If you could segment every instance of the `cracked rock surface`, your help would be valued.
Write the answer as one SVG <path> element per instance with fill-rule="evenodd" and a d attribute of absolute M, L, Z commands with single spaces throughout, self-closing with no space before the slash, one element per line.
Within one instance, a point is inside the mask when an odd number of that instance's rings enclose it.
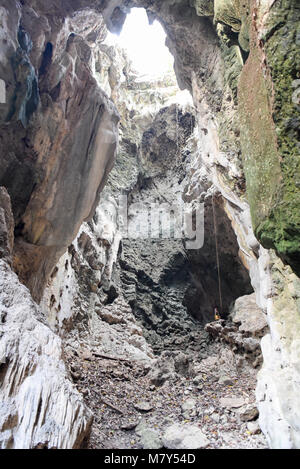
<path fill-rule="evenodd" d="M 253 368 L 245 364 L 240 368 L 237 358 L 229 348 L 213 342 L 207 350 L 209 357 L 201 360 L 196 354 L 188 354 L 184 356 L 186 363 L 193 367 L 193 372 L 187 373 L 187 367 L 174 369 L 161 381 L 153 380 L 153 374 L 162 361 L 167 367 L 169 360 L 167 356 L 162 357 L 159 364 L 152 360 L 143 363 L 133 359 L 109 359 L 93 357 L 85 358 L 68 353 L 68 361 L 70 366 L 78 371 L 75 381 L 77 388 L 84 396 L 85 401 L 94 414 L 94 420 L 90 443 L 90 448 L 105 449 L 156 449 L 167 448 L 171 449 L 224 448 L 236 449 L 267 448 L 266 440 L 257 427 L 257 418 L 258 414 L 255 402 L 255 379 L 256 373 Z M 219 383 L 219 378 L 225 374 L 232 384 Z M 182 352 L 178 351 L 173 354 L 178 357 Z"/>

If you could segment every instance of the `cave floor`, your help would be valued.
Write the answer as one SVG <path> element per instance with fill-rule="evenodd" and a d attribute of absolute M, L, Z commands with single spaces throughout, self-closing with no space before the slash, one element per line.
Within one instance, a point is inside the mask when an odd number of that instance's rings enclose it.
<path fill-rule="evenodd" d="M 162 441 L 166 428 L 176 423 L 182 425 L 186 424 L 198 427 L 210 442 L 206 449 L 258 449 L 268 448 L 263 433 L 252 433 L 255 422 L 250 422 L 255 400 L 256 370 L 244 363 L 226 346 L 217 342 L 212 342 L 209 346 L 206 360 L 190 355 L 195 372 L 189 379 L 177 373 L 161 386 L 155 386 L 151 380 L 151 369 L 153 361 L 146 362 L 98 357 L 88 352 L 83 356 L 68 354 L 68 359 L 73 379 L 78 389 L 84 396 L 86 403 L 93 413 L 94 419 L 89 446 L 90 449 L 158 449 L 164 447 Z M 246 417 L 245 408 L 251 416 Z"/>

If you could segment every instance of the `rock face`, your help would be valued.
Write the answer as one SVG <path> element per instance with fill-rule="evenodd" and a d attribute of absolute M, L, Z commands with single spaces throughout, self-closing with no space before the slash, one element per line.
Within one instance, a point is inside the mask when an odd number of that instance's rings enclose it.
<path fill-rule="evenodd" d="M 14 268 L 23 282 L 29 287 L 34 298 L 40 300 L 46 281 L 59 258 L 74 239 L 83 220 L 88 219 L 96 207 L 102 187 L 113 164 L 117 142 L 117 125 L 119 117 L 113 104 L 99 87 L 92 73 L 90 44 L 106 34 L 102 18 L 96 11 L 74 15 L 70 8 L 70 17 L 65 11 L 36 4 L 33 9 L 29 1 L 22 6 L 17 2 L 4 1 L 1 5 L 1 43 L 0 74 L 6 85 L 5 100 L 1 101 L 1 153 L 2 159 L 0 180 L 7 190 L 12 201 L 13 215 L 10 209 L 8 193 L 1 187 L 1 257 L 10 264 L 14 245 Z M 49 328 L 26 288 L 21 286 L 7 264 L 1 260 L 1 400 L 0 423 L 2 448 L 31 448 L 35 447 L 80 448 L 88 439 L 92 418 L 84 403 L 81 395 L 74 389 L 64 363 L 61 340 Z M 16 238 L 13 244 L 14 227 Z"/>
<path fill-rule="evenodd" d="M 77 349 L 84 346 L 94 352 L 143 360 L 149 360 L 153 355 L 149 346 L 144 339 L 142 329 L 137 323 L 130 307 L 124 298 L 118 295 L 113 286 L 109 287 L 105 279 L 110 276 L 111 264 L 115 262 L 119 244 L 116 226 L 109 215 L 110 204 L 102 203 L 97 210 L 93 221 L 83 225 L 77 238 L 55 268 L 50 279 L 41 303 L 41 307 L 52 329 L 64 337 L 66 348 Z"/>
<path fill-rule="evenodd" d="M 151 368 L 149 378 L 150 384 L 158 387 L 175 382 L 179 379 L 190 380 L 196 376 L 190 356 L 207 357 L 210 339 L 202 327 L 214 307 L 205 301 L 205 294 L 201 298 L 197 288 L 190 293 L 193 259 L 185 249 L 185 239 L 125 239 L 117 215 L 117 196 L 120 192 L 120 188 L 128 193 L 129 211 L 135 202 L 148 208 L 153 201 L 167 203 L 166 197 L 172 200 L 183 194 L 189 180 L 189 169 L 195 158 L 194 116 L 189 106 L 185 109 L 173 104 L 162 108 L 153 118 L 133 133 L 130 125 L 126 125 L 127 110 L 123 109 L 121 124 L 123 129 L 119 155 L 104 192 L 103 198 L 92 221 L 83 225 L 77 237 L 52 273 L 42 301 L 43 310 L 51 325 L 64 339 L 66 352 L 70 358 L 78 388 L 88 394 L 89 384 L 94 388 L 94 379 L 86 375 L 76 363 L 76 353 L 80 349 L 80 357 L 87 353 L 93 366 L 94 357 L 111 357 L 116 360 L 141 361 Z M 238 247 L 225 212 L 216 204 L 219 226 L 227 227 L 220 253 L 225 258 L 232 254 L 232 263 L 245 281 L 241 278 L 226 298 L 228 303 L 240 293 L 252 290 L 247 273 L 238 256 Z M 142 447 L 160 447 L 160 443 L 151 429 L 143 436 Z M 127 230 L 139 224 L 142 233 L 146 225 L 143 216 L 137 224 L 139 214 L 132 211 Z M 211 281 L 217 291 L 216 267 L 205 271 L 207 282 Z M 214 240 L 203 248 L 203 266 L 215 248 Z M 98 405 L 93 392 L 87 399 L 96 410 Z M 208 238 L 214 230 L 208 216 L 206 231 Z M 187 302 L 191 295 L 200 297 L 196 308 L 194 303 Z M 98 427 L 97 422 L 92 433 L 92 441 L 94 446 Z M 155 361 L 148 343 L 159 357 Z M 207 201 L 211 211 L 211 194 Z M 192 201 L 197 208 L 196 198 Z M 198 272 L 196 263 L 194 273 Z"/>
<path fill-rule="evenodd" d="M 110 82 L 108 92 L 117 97 L 121 104 L 121 132 L 120 148 L 115 166 L 109 178 L 100 203 L 92 220 L 83 225 L 78 235 L 51 275 L 41 303 L 44 312 L 52 328 L 64 336 L 68 335 L 66 341 L 74 346 L 79 343 L 76 334 L 89 345 L 91 338 L 95 348 L 99 347 L 103 353 L 147 360 L 154 355 L 144 338 L 149 339 L 147 332 L 143 332 L 136 320 L 142 320 L 133 307 L 130 287 L 125 286 L 127 274 L 125 266 L 126 260 L 118 255 L 122 249 L 126 256 L 131 259 L 131 251 L 126 248 L 132 243 L 134 259 L 127 262 L 136 264 L 141 242 L 130 240 L 122 240 L 122 229 L 119 216 L 119 196 L 127 192 L 136 194 L 143 177 L 138 149 L 145 129 L 157 107 L 172 99 L 174 88 L 174 77 L 169 85 L 160 89 L 158 83 L 155 92 L 150 88 L 146 91 L 146 84 L 137 81 L 131 76 L 131 92 L 125 96 L 119 82 Z M 101 51 L 101 63 L 112 60 L 112 52 L 103 45 Z M 143 107 L 144 120 L 138 115 L 127 120 L 131 109 L 133 101 L 135 110 Z M 176 147 L 176 127 L 175 122 L 171 130 L 173 140 L 168 140 Z M 172 105 L 168 115 L 175 120 L 177 106 Z M 190 114 L 186 114 L 189 135 L 193 118 Z M 124 68 L 123 56 L 119 56 L 119 69 Z M 140 100 L 140 87 L 144 89 L 144 104 Z M 174 257 L 180 246 L 180 242 L 175 243 Z M 125 334 L 120 344 L 120 330 L 124 330 Z M 177 334 L 180 330 L 179 314 L 177 318 Z M 168 264 L 168 252 L 162 255 Z M 161 292 L 157 292 L 157 303 L 161 297 Z M 142 308 L 143 297 L 138 307 Z M 160 272 L 154 275 L 159 278 Z M 103 81 L 102 74 L 98 78 Z M 159 323 L 164 318 L 158 318 Z M 191 320 L 191 326 L 196 328 Z M 148 264 L 146 260 L 142 265 Z M 120 267 L 115 268 L 120 262 Z"/>
<path fill-rule="evenodd" d="M 191 378 L 195 376 L 195 371 L 193 365 L 190 360 L 188 356 L 182 352 L 176 351 L 171 352 L 165 351 L 161 353 L 160 357 L 153 363 L 150 371 L 149 376 L 151 383 L 157 386 L 162 386 L 166 381 L 170 380 L 171 382 L 175 379 L 177 374 L 178 374 L 186 378 Z"/>
<path fill-rule="evenodd" d="M 14 242 L 14 220 L 11 207 L 11 201 L 6 189 L 4 187 L 0 187 L 0 258 L 3 259 L 10 264 L 12 263 L 12 258 Z"/>
<path fill-rule="evenodd" d="M 151 124 L 147 127 L 144 120 L 134 133 L 132 121 L 127 124 L 128 107 L 122 106 L 122 139 L 120 143 L 120 150 L 115 167 L 110 176 L 100 204 L 93 219 L 83 226 L 76 239 L 53 271 L 42 302 L 43 310 L 53 328 L 63 334 L 75 327 L 94 336 L 97 322 L 103 333 L 105 328 L 111 331 L 119 324 L 123 324 L 130 337 L 131 323 L 135 316 L 144 327 L 144 335 L 157 352 L 164 347 L 179 348 L 186 346 L 181 334 L 184 326 L 189 334 L 194 329 L 195 336 L 190 335 L 190 346 L 203 347 L 208 337 L 187 314 L 187 307 L 183 304 L 185 294 L 190 284 L 190 277 L 188 264 L 181 240 L 122 239 L 122 234 L 118 216 L 118 197 L 123 191 L 129 193 L 130 205 L 136 202 L 148 204 L 164 202 L 162 195 L 165 191 L 165 184 L 174 185 L 173 193 L 179 190 L 180 195 L 184 183 L 179 181 L 185 176 L 184 164 L 180 155 L 193 131 L 194 117 L 190 112 L 185 112 L 175 105 L 163 108 L 157 115 L 152 123 L 148 116 L 144 119 Z M 148 353 L 139 333 L 130 338 L 129 343 L 134 344 Z M 168 170 L 166 178 L 167 167 L 176 153 L 178 160 L 174 171 Z M 157 98 L 157 102 L 163 102 L 163 95 L 169 96 L 169 91 L 164 89 Z M 135 225 L 137 219 L 133 214 L 131 226 Z M 158 257 L 162 257 L 158 265 L 154 267 Z M 153 104 L 150 105 L 149 114 L 153 112 Z M 181 322 L 184 316 L 186 326 Z M 89 325 L 90 320 L 93 324 L 93 329 Z M 168 128 L 167 135 L 163 129 Z M 150 135 L 152 140 L 147 144 Z M 127 102 L 132 100 L 127 97 Z M 180 271 L 184 265 L 184 271 Z"/>
<path fill-rule="evenodd" d="M 239 331 L 252 334 L 258 337 L 264 337 L 266 329 L 268 325 L 266 320 L 266 316 L 264 315 L 262 310 L 257 306 L 255 299 L 255 295 L 252 295 L 241 297 L 237 299 L 232 310 L 231 315 L 232 322 L 239 325 Z"/>

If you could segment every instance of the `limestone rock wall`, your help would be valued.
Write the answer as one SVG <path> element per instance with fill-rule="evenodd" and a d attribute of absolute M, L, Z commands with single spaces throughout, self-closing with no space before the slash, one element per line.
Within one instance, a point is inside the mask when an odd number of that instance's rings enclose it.
<path fill-rule="evenodd" d="M 0 258 L 3 259 L 10 265 L 12 264 L 12 258 L 14 243 L 14 220 L 11 207 L 11 203 L 9 195 L 7 191 L 4 187 L 0 187 L 0 244 Z"/>
<path fill-rule="evenodd" d="M 118 295 L 110 281 L 113 267 L 117 260 L 120 240 L 117 223 L 114 200 L 101 202 L 91 222 L 83 225 L 77 237 L 54 269 L 46 287 L 41 304 L 41 308 L 52 330 L 63 338 L 66 354 L 70 350 L 79 353 L 86 351 L 93 353 L 136 360 L 149 361 L 153 356 L 152 350 L 144 338 L 142 329 L 136 321 L 131 309 L 125 299 Z"/>
<path fill-rule="evenodd" d="M 299 262 L 299 246 L 300 206 L 299 179 L 300 175 L 299 140 L 299 108 L 295 91 L 299 84 L 296 79 L 299 78 L 299 54 L 295 51 L 299 45 L 299 20 L 300 14 L 299 3 L 293 1 L 271 2 L 267 5 L 262 2 L 257 2 L 251 8 L 252 23 L 250 31 L 250 54 L 241 76 L 239 86 L 239 113 L 241 117 L 241 137 L 245 174 L 247 181 L 247 195 L 251 208 L 253 227 L 257 237 L 265 247 L 275 249 L 281 258 L 291 266 L 296 274 L 300 275 Z M 253 107 L 253 98 L 257 104 Z"/>

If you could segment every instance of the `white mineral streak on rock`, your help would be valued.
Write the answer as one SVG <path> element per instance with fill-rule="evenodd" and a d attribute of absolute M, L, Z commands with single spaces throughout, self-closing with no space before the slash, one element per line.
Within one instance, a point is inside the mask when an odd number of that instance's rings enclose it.
<path fill-rule="evenodd" d="M 20 284 L 17 277 L 4 262 L 0 259 L 0 305 L 2 321 L 0 328 L 0 448 L 6 448 L 25 449 L 32 448 L 39 444 L 60 448 L 78 448 L 88 435 L 91 424 L 91 415 L 84 405 L 82 397 L 76 390 L 68 378 L 66 368 L 62 358 L 62 346 L 61 341 L 49 328 L 44 322 L 37 306 L 32 300 L 28 291 L 24 286 Z"/>

